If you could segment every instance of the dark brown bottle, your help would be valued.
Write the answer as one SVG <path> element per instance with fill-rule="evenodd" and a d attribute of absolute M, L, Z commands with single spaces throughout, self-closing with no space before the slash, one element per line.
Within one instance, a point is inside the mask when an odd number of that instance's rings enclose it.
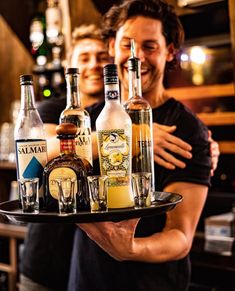
<path fill-rule="evenodd" d="M 92 169 L 90 164 L 87 160 L 83 159 L 76 154 L 75 149 L 75 139 L 77 128 L 74 124 L 68 123 L 64 123 L 57 126 L 56 130 L 57 136 L 60 140 L 60 155 L 48 162 L 44 169 L 43 175 L 44 187 L 44 203 L 46 211 L 58 211 L 58 189 L 57 184 L 55 180 L 60 178 L 67 177 L 76 178 L 77 181 L 75 190 L 76 188 L 77 211 L 84 211 L 90 209 L 88 189 L 87 179 L 87 175 L 91 173 Z"/>

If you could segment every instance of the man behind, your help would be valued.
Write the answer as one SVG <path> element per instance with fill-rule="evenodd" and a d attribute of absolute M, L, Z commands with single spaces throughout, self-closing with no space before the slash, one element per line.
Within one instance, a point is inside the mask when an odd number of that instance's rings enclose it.
<path fill-rule="evenodd" d="M 67 284 L 69 272 L 70 260 L 75 226 L 68 224 L 30 224 L 28 230 L 28 234 L 26 239 L 20 267 L 21 275 L 20 291 L 63 291 L 67 290 Z M 100 35 L 100 29 L 93 25 L 84 25 L 74 30 L 73 35 L 73 41 L 69 63 L 74 67 L 79 67 L 80 75 L 80 84 L 81 90 L 80 92 L 82 104 L 85 107 L 97 102 L 103 100 L 103 66 L 110 61 L 109 55 Z M 59 121 L 60 112 L 66 107 L 66 99 L 63 95 L 61 98 L 53 98 L 40 104 L 38 108 L 39 112 L 44 123 L 47 135 L 49 151 L 50 151 L 49 159 L 58 154 L 58 142 L 55 136 L 55 128 Z"/>
<path fill-rule="evenodd" d="M 126 0 L 110 9 L 103 18 L 104 35 L 108 41 L 109 51 L 118 67 L 123 98 L 128 98 L 128 76 L 127 61 L 130 55 L 130 38 L 135 40 L 136 54 L 142 62 L 141 71 L 143 97 L 147 99 L 153 108 L 153 121 L 166 125 L 177 125 L 175 135 L 189 143 L 192 147 L 192 158 L 188 160 L 182 159 L 186 164 L 186 168 L 167 169 L 155 163 L 155 186 L 158 191 L 175 192 L 183 195 L 183 200 L 177 207 L 163 215 L 134 219 L 116 223 L 110 222 L 80 224 L 76 231 L 75 235 L 70 276 L 69 290 L 101 291 L 117 290 L 128 291 L 133 290 L 184 291 L 188 289 L 190 278 L 189 252 L 191 247 L 195 231 L 207 194 L 210 183 L 210 174 L 211 160 L 209 154 L 208 131 L 201 121 L 179 102 L 167 95 L 163 85 L 163 80 L 165 69 L 174 63 L 176 54 L 183 42 L 183 30 L 178 18 L 172 7 L 162 0 Z"/>

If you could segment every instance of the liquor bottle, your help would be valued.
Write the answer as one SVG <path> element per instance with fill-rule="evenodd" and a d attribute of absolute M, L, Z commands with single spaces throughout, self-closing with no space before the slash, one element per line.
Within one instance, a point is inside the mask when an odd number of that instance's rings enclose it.
<path fill-rule="evenodd" d="M 81 104 L 79 90 L 79 72 L 77 68 L 67 68 L 65 76 L 66 80 L 67 94 L 67 103 L 66 107 L 62 112 L 60 116 L 60 124 L 65 123 L 74 123 L 77 127 L 77 134 L 75 139 L 76 147 L 76 154 L 84 158 L 92 165 L 92 151 L 91 128 L 91 122 L 89 114 L 86 110 L 81 107 Z"/>
<path fill-rule="evenodd" d="M 44 130 L 43 127 L 43 123 L 35 106 L 33 83 L 32 75 L 20 75 L 21 95 L 21 106 L 14 130 L 14 136 L 16 148 L 17 178 L 30 178 L 39 177 L 39 194 L 40 206 L 42 209 L 43 195 L 42 179 L 43 173 L 43 169 L 47 162 L 47 148 Z"/>
<path fill-rule="evenodd" d="M 154 163 L 153 140 L 152 115 L 152 109 L 149 103 L 142 97 L 141 84 L 141 68 L 140 70 L 141 63 L 139 59 L 134 55 L 134 42 L 135 41 L 131 40 L 132 56 L 128 60 L 129 84 L 129 98 L 123 105 L 126 111 L 129 115 L 132 121 L 132 173 L 141 172 L 148 172 L 152 174 L 151 189 L 152 193 L 154 190 Z"/>
<path fill-rule="evenodd" d="M 64 41 L 64 36 L 62 32 L 62 12 L 59 4 L 60 4 L 58 0 L 47 0 L 47 8 L 45 12 L 46 20 L 46 34 L 48 42 L 55 45 L 62 45 Z"/>
<path fill-rule="evenodd" d="M 77 211 L 81 210 L 81 211 L 90 209 L 88 189 L 87 176 L 91 172 L 91 167 L 89 163 L 85 160 L 76 155 L 75 148 L 75 139 L 77 128 L 74 124 L 70 123 L 64 123 L 57 126 L 56 130 L 57 136 L 60 140 L 60 155 L 48 162 L 44 169 L 43 175 L 45 200 L 45 207 L 46 211 L 58 211 L 58 191 L 56 179 L 67 178 L 75 178 L 77 182 L 75 188 L 76 197 L 77 203 Z"/>
<path fill-rule="evenodd" d="M 96 127 L 98 143 L 98 147 L 100 167 L 101 174 L 109 176 L 108 187 L 108 208 L 124 208 L 133 206 L 133 198 L 131 188 L 131 142 L 132 124 L 129 116 L 120 103 L 119 84 L 117 70 L 117 66 L 113 64 L 109 64 L 104 67 L 105 100 L 105 105 L 96 121 Z"/>

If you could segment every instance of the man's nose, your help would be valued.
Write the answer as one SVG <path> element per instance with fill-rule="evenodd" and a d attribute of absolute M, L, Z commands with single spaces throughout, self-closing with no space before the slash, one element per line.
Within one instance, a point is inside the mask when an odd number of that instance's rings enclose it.
<path fill-rule="evenodd" d="M 89 68 L 94 68 L 98 66 L 99 64 L 97 58 L 94 56 L 93 55 L 90 59 L 88 64 Z"/>
<path fill-rule="evenodd" d="M 145 54 L 144 50 L 140 47 L 137 46 L 135 50 L 136 54 L 136 57 L 138 57 L 142 63 L 143 62 L 145 61 Z"/>

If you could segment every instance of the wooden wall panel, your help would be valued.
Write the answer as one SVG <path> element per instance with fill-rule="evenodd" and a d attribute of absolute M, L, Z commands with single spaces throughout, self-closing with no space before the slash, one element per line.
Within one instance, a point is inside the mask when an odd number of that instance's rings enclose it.
<path fill-rule="evenodd" d="M 69 0 L 70 7 L 71 23 L 71 27 L 72 31 L 75 27 L 82 25 L 80 24 L 99 23 L 100 19 L 100 15 L 93 3 L 92 0 Z"/>
<path fill-rule="evenodd" d="M 0 124 L 6 121 L 10 121 L 9 113 L 11 102 L 16 99 L 20 99 L 20 95 L 19 76 L 21 74 L 30 73 L 34 62 L 30 54 L 26 49 L 18 38 L 8 25 L 4 18 L 0 14 Z"/>

